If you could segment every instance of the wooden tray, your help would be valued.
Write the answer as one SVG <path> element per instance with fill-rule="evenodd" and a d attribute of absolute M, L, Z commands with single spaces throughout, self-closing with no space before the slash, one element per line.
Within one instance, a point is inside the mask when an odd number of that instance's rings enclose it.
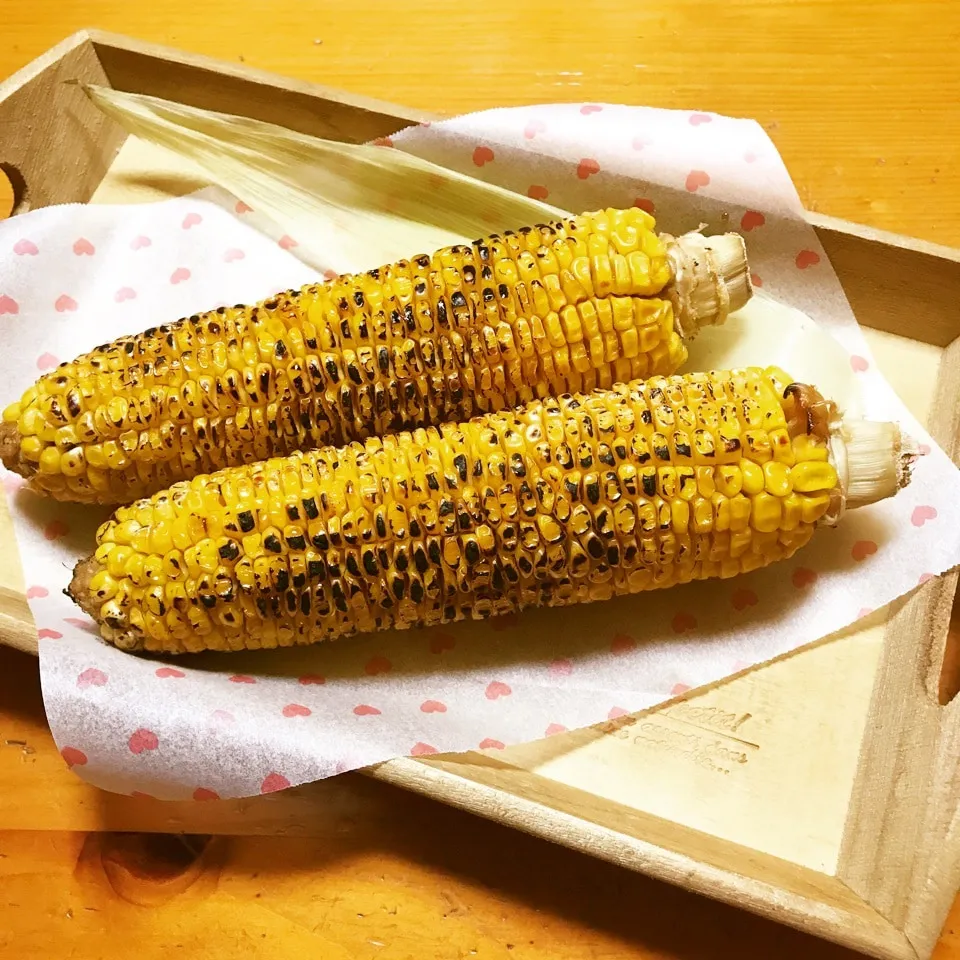
<path fill-rule="evenodd" d="M 958 674 L 949 627 L 957 574 L 934 579 L 857 628 L 647 712 L 596 728 L 508 749 L 496 759 L 472 754 L 391 761 L 366 770 L 369 775 L 755 912 L 881 958 L 928 958 L 960 880 L 960 702 L 950 702 Z M 362 142 L 426 118 L 401 108 L 92 31 L 75 35 L 0 86 L 0 159 L 11 166 L 21 211 L 59 202 L 150 199 L 190 191 L 201 184 L 102 116 L 67 80 L 76 78 L 271 121 L 305 132 Z M 955 458 L 960 442 L 960 252 L 810 214 L 886 377 L 913 411 Z M 189 832 L 309 833 L 312 795 L 310 787 L 265 798 L 205 805 L 171 804 L 166 829 Z M 36 652 L 36 638 L 17 562 L 0 559 L 0 642 Z M 84 798 L 96 792 L 63 770 L 61 793 L 33 797 L 38 804 L 60 803 L 63 829 L 90 829 Z M 133 800 L 102 798 L 105 820 L 117 829 L 139 828 Z M 5 509 L 0 516 L 0 540 L 11 557 L 15 542 Z M 29 804 L 13 817 L 20 828 L 29 828 Z"/>

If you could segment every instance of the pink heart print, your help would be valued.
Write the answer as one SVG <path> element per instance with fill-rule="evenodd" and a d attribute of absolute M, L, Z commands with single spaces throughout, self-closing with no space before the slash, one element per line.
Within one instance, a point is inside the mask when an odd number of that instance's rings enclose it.
<path fill-rule="evenodd" d="M 256 679 L 247 675 L 234 675 L 229 678 L 230 682 L 240 684 L 252 684 L 256 683 Z"/>
<path fill-rule="evenodd" d="M 166 679 L 170 678 L 175 679 L 183 679 L 186 675 L 183 671 L 169 666 L 159 667 L 155 672 L 155 677 L 162 679 Z"/>
<path fill-rule="evenodd" d="M 603 109 L 602 105 L 590 104 L 586 104 L 580 107 L 580 113 L 585 116 L 595 113 L 600 113 Z"/>
<path fill-rule="evenodd" d="M 694 127 L 712 122 L 712 118 L 709 114 L 701 113 L 694 113 L 689 116 L 688 121 Z"/>
<path fill-rule="evenodd" d="M 282 249 L 287 250 L 294 248 L 298 246 L 298 241 L 288 235 L 283 235 L 278 242 L 278 244 Z"/>
<path fill-rule="evenodd" d="M 60 313 L 69 312 L 75 312 L 78 308 L 78 304 L 72 297 L 66 294 L 62 294 L 57 299 L 54 304 L 56 311 Z"/>
<path fill-rule="evenodd" d="M 793 584 L 797 589 L 802 589 L 815 583 L 818 578 L 817 574 L 814 570 L 803 567 L 799 567 L 793 571 L 791 579 Z"/>
<path fill-rule="evenodd" d="M 170 283 L 176 285 L 189 279 L 191 275 L 190 270 L 184 267 L 177 267 L 170 276 Z"/>
<path fill-rule="evenodd" d="M 493 681 L 486 686 L 485 695 L 489 700 L 495 700 L 501 697 L 512 695 L 512 688 L 507 684 L 501 681 Z"/>
<path fill-rule="evenodd" d="M 86 765 L 88 761 L 86 754 L 78 748 L 71 746 L 66 746 L 61 749 L 60 753 L 62 758 L 69 767 Z"/>
<path fill-rule="evenodd" d="M 600 164 L 595 158 L 584 158 L 580 160 L 577 169 L 577 175 L 579 179 L 584 180 L 600 172 Z"/>
<path fill-rule="evenodd" d="M 631 636 L 624 634 L 617 634 L 613 639 L 611 643 L 610 649 L 612 653 L 617 654 L 627 653 L 633 651 L 637 645 L 636 640 Z"/>
<path fill-rule="evenodd" d="M 267 775 L 262 782 L 260 790 L 261 794 L 268 794 L 289 788 L 290 784 L 289 780 L 281 774 L 273 772 Z"/>
<path fill-rule="evenodd" d="M 532 185 L 528 188 L 527 193 L 528 197 L 535 200 L 544 201 L 548 198 L 549 192 L 547 188 L 541 185 Z"/>
<path fill-rule="evenodd" d="M 802 270 L 807 269 L 820 263 L 820 256 L 815 251 L 804 249 L 799 252 L 796 256 L 795 261 L 797 267 Z"/>
<path fill-rule="evenodd" d="M 688 612 L 679 612 L 673 618 L 671 624 L 673 631 L 677 633 L 683 633 L 697 628 L 698 622 L 695 616 Z"/>
<path fill-rule="evenodd" d="M 851 355 L 850 362 L 851 369 L 855 372 L 863 372 L 869 369 L 869 363 L 866 358 L 858 355 Z"/>
<path fill-rule="evenodd" d="M 873 540 L 859 540 L 853 546 L 851 550 L 851 554 L 854 560 L 861 562 L 870 556 L 876 553 L 878 549 L 878 545 Z"/>
<path fill-rule="evenodd" d="M 425 756 L 435 754 L 439 752 L 436 747 L 422 742 L 418 742 L 412 747 L 410 752 L 411 756 Z"/>
<path fill-rule="evenodd" d="M 496 749 L 500 750 L 505 749 L 505 744 L 501 741 L 491 738 L 484 738 L 479 744 L 479 749 Z"/>
<path fill-rule="evenodd" d="M 326 681 L 324 676 L 317 674 L 306 674 L 299 677 L 298 681 L 300 685 L 324 685 Z"/>
<path fill-rule="evenodd" d="M 475 165 L 482 168 L 486 163 L 494 161 L 495 157 L 494 152 L 489 146 L 482 145 L 475 148 L 472 158 Z"/>
<path fill-rule="evenodd" d="M 683 683 L 675 683 L 671 689 L 671 694 L 675 696 L 679 696 L 689 691 L 692 688 L 688 685 Z"/>
<path fill-rule="evenodd" d="M 47 540 L 55 540 L 67 535 L 70 530 L 62 520 L 56 519 L 47 524 L 44 530 L 44 535 Z"/>
<path fill-rule="evenodd" d="M 557 735 L 568 731 L 568 728 L 563 724 L 552 722 L 547 727 L 545 731 L 545 736 L 549 737 Z"/>
<path fill-rule="evenodd" d="M 696 192 L 699 188 L 708 186 L 711 181 L 709 174 L 702 170 L 691 170 L 686 177 L 685 185 L 687 192 Z"/>
<path fill-rule="evenodd" d="M 219 800 L 220 798 L 219 794 L 215 791 L 211 789 L 203 787 L 197 787 L 194 791 L 192 796 L 195 801 L 204 801 Z"/>
<path fill-rule="evenodd" d="M 37 631 L 38 639 L 61 639 L 63 635 L 61 632 L 48 628 L 42 628 Z"/>
<path fill-rule="evenodd" d="M 547 127 L 544 121 L 538 118 L 532 118 L 527 124 L 524 129 L 524 137 L 527 139 L 534 139 L 538 133 L 546 132 Z"/>
<path fill-rule="evenodd" d="M 917 527 L 922 527 L 926 521 L 936 519 L 938 513 L 935 507 L 928 505 L 921 505 L 914 508 L 911 517 L 911 523 Z"/>
<path fill-rule="evenodd" d="M 312 713 L 311 709 L 301 704 L 295 703 L 291 703 L 284 706 L 282 710 L 283 716 L 287 718 L 304 717 L 310 716 Z"/>
<path fill-rule="evenodd" d="M 758 598 L 756 593 L 750 589 L 744 588 L 738 590 L 732 595 L 731 602 L 736 610 L 741 611 L 758 603 Z"/>
<path fill-rule="evenodd" d="M 648 198 L 636 198 L 633 203 L 634 207 L 641 209 L 648 213 L 652 216 L 655 215 L 655 202 Z"/>
<path fill-rule="evenodd" d="M 446 705 L 440 701 L 434 700 L 426 700 L 421 704 L 420 709 L 422 713 L 445 713 L 447 709 Z"/>
<path fill-rule="evenodd" d="M 226 263 L 242 260 L 245 258 L 245 254 L 243 250 L 236 248 L 232 248 L 225 251 L 223 258 Z"/>
<path fill-rule="evenodd" d="M 115 302 L 121 303 L 127 300 L 133 299 L 137 296 L 136 291 L 129 287 L 122 287 L 115 292 L 114 297 Z"/>
<path fill-rule="evenodd" d="M 32 585 L 26 590 L 26 599 L 44 598 L 49 596 L 49 591 L 46 587 L 39 585 Z"/>
<path fill-rule="evenodd" d="M 19 312 L 19 305 L 14 299 L 6 295 L 0 294 L 0 316 L 7 314 L 12 315 L 17 315 Z"/>
<path fill-rule="evenodd" d="M 765 224 L 765 218 L 764 214 L 758 211 L 751 210 L 747 210 L 741 218 L 740 224 L 742 230 L 748 232 Z"/>
<path fill-rule="evenodd" d="M 131 735 L 128 741 L 129 751 L 137 755 L 158 749 L 159 744 L 159 740 L 156 734 L 148 729 L 140 728 Z"/>
<path fill-rule="evenodd" d="M 130 244 L 131 249 L 138 250 L 148 247 L 152 245 L 152 241 L 148 236 L 139 235 L 132 240 Z"/>
<path fill-rule="evenodd" d="M 431 652 L 435 654 L 442 654 L 444 651 L 453 649 L 455 645 L 455 638 L 451 635 L 447 633 L 438 633 L 431 638 L 430 647 Z"/>
<path fill-rule="evenodd" d="M 21 256 L 27 255 L 30 256 L 35 256 L 39 253 L 39 249 L 34 242 L 26 238 L 22 238 L 14 245 L 13 250 L 16 255 Z"/>
<path fill-rule="evenodd" d="M 382 656 L 375 656 L 368 661 L 364 668 L 366 673 L 371 676 L 375 676 L 381 673 L 386 673 L 392 671 L 392 663 L 386 658 Z"/>
<path fill-rule="evenodd" d="M 570 675 L 573 671 L 573 664 L 568 658 L 554 660 L 550 665 L 549 670 L 550 675 L 557 678 Z"/>
<path fill-rule="evenodd" d="M 188 230 L 202 222 L 202 217 L 199 213 L 191 212 L 187 214 L 182 222 L 182 227 L 184 230 Z"/>
<path fill-rule="evenodd" d="M 73 251 L 76 256 L 91 256 L 95 254 L 95 247 L 88 239 L 81 237 L 73 244 Z"/>
<path fill-rule="evenodd" d="M 107 684 L 108 680 L 107 674 L 97 668 L 91 667 L 82 671 L 77 678 L 77 688 L 84 689 L 93 686 L 101 687 Z"/>
<path fill-rule="evenodd" d="M 359 704 L 353 708 L 353 713 L 358 716 L 377 716 L 381 715 L 381 711 L 374 706 L 367 704 Z"/>

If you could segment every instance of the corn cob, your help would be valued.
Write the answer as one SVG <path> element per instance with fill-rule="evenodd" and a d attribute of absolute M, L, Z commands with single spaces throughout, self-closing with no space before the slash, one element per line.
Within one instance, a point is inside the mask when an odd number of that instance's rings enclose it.
<path fill-rule="evenodd" d="M 406 628 L 601 599 L 712 577 L 730 577 L 790 556 L 808 541 L 819 523 L 836 523 L 843 510 L 892 495 L 909 480 L 909 457 L 895 424 L 839 421 L 832 405 L 776 368 L 652 378 L 585 394 L 531 401 L 512 410 L 481 415 L 459 425 L 445 424 L 202 475 L 118 511 L 99 528 L 95 556 L 78 564 L 68 592 L 99 624 L 103 638 L 121 648 L 171 653 L 277 647 L 328 640 L 383 628 Z"/>
<path fill-rule="evenodd" d="M 603 211 L 485 239 L 281 294 L 251 307 L 222 308 L 106 344 L 44 375 L 4 412 L 0 432 L 0 457 L 7 468 L 29 478 L 33 489 L 60 500 L 125 504 L 195 475 L 325 444 L 342 444 L 387 431 L 461 420 L 540 397 L 675 371 L 687 357 L 685 342 L 705 323 L 721 322 L 751 295 L 742 239 L 733 234 L 708 239 L 696 233 L 676 239 L 654 233 L 654 220 L 641 209 Z"/>

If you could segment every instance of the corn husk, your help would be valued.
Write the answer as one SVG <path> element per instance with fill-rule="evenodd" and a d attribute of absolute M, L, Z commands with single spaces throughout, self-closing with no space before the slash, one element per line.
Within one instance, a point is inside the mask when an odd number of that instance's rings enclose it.
<path fill-rule="evenodd" d="M 299 245 L 290 251 L 316 269 L 361 270 L 500 230 L 563 216 L 568 212 L 451 170 L 398 149 L 325 140 L 260 121 L 208 111 L 161 99 L 84 83 L 83 88 L 96 105 L 134 135 L 168 149 L 200 167 L 211 180 L 266 215 L 297 239 Z M 747 305 L 734 313 L 722 327 L 706 327 L 691 344 L 686 369 L 712 369 L 780 363 L 799 380 L 815 383 L 852 415 L 862 411 L 862 395 L 847 358 L 838 342 L 806 315 L 756 290 Z"/>
<path fill-rule="evenodd" d="M 80 84 L 93 103 L 132 134 L 165 148 L 198 165 L 212 181 L 272 220 L 297 241 L 296 255 L 317 270 L 361 270 L 498 231 L 563 216 L 567 212 L 386 146 L 349 144 L 310 136 L 262 121 L 204 110 L 171 101 L 90 84 Z"/>

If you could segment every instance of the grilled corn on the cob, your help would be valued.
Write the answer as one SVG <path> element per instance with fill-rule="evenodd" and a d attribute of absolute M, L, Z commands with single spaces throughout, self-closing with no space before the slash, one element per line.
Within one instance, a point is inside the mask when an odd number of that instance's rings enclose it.
<path fill-rule="evenodd" d="M 124 504 L 199 474 L 325 444 L 342 444 L 387 431 L 459 420 L 540 397 L 675 371 L 686 358 L 685 342 L 704 324 L 719 322 L 749 298 L 750 287 L 742 239 L 733 234 L 707 238 L 695 233 L 677 239 L 654 233 L 654 221 L 645 211 L 611 209 L 484 239 L 275 296 L 255 306 L 223 308 L 108 343 L 47 373 L 5 410 L 0 425 L 0 459 L 42 493 L 63 500 Z"/>
<path fill-rule="evenodd" d="M 907 482 L 909 459 L 895 424 L 843 423 L 813 388 L 794 384 L 780 369 L 750 370 L 654 378 L 584 394 L 538 400 L 456 425 L 448 424 L 242 466 L 199 477 L 117 511 L 98 531 L 96 554 L 77 566 L 69 594 L 98 621 L 103 637 L 120 648 L 172 653 L 284 646 L 316 642 L 382 628 L 432 624 L 612 597 L 710 577 L 729 577 L 789 556 L 808 541 L 819 522 L 835 523 L 843 509 L 892 495 Z"/>

